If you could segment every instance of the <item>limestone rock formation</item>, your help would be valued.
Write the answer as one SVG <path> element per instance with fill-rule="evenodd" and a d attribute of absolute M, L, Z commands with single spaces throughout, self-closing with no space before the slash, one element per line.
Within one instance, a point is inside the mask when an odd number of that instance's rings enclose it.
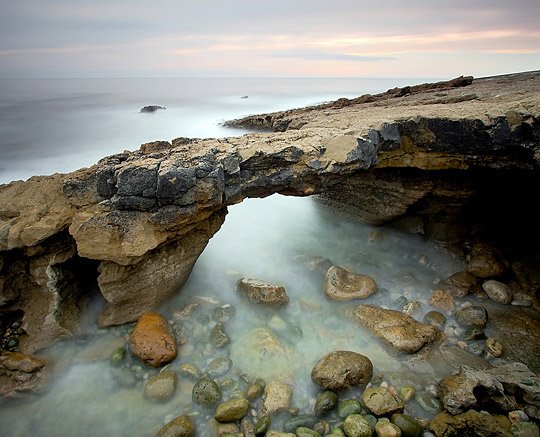
<path fill-rule="evenodd" d="M 29 353 L 52 343 L 56 338 L 73 333 L 84 298 L 98 288 L 108 302 L 99 320 L 102 327 L 136 320 L 142 313 L 153 309 L 181 288 L 205 245 L 222 224 L 228 207 L 248 197 L 264 197 L 272 194 L 301 195 L 321 194 L 356 208 L 359 216 L 373 223 L 397 222 L 404 213 L 414 215 L 425 235 L 437 241 L 456 241 L 463 236 L 462 210 L 474 217 L 475 196 L 486 186 L 499 196 L 505 189 L 510 200 L 516 196 L 513 187 L 537 181 L 540 164 L 540 73 L 526 73 L 476 80 L 462 78 L 449 82 L 391 90 L 383 95 L 339 100 L 331 104 L 255 117 L 230 123 L 270 128 L 278 133 L 256 133 L 225 139 L 185 139 L 148 143 L 139 150 L 106 157 L 94 166 L 68 174 L 37 177 L 0 186 L 0 310 L 23 310 L 23 328 L 28 334 L 20 349 Z M 486 208 L 478 208 L 492 219 L 500 217 Z M 527 214 L 518 214 L 510 208 L 511 215 L 527 221 Z M 515 172 L 508 178 L 501 177 L 501 172 Z M 474 271 L 481 278 L 488 273 Z"/>

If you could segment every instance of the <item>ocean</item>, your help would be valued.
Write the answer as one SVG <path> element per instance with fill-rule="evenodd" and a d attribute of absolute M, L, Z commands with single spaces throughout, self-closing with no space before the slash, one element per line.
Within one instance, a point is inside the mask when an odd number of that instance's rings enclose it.
<path fill-rule="evenodd" d="M 435 79 L 409 78 L 215 78 L 133 78 L 127 79 L 0 79 L 0 183 L 58 172 L 68 172 L 94 164 L 103 157 L 126 150 L 135 150 L 143 143 L 156 140 L 169 140 L 179 137 L 222 137 L 238 135 L 246 132 L 219 126 L 223 121 L 252 114 L 289 109 L 334 100 L 341 97 L 351 98 L 368 93 L 374 94 L 394 87 L 427 82 Z M 147 105 L 160 105 L 168 109 L 152 113 L 140 113 L 140 109 Z"/>

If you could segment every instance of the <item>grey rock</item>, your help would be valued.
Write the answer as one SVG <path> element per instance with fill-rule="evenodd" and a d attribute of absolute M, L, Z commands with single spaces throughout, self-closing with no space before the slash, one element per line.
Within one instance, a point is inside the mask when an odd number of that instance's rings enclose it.
<path fill-rule="evenodd" d="M 377 416 L 385 415 L 397 412 L 403 410 L 404 405 L 402 401 L 395 396 L 385 387 L 380 386 L 366 389 L 364 392 L 362 397 L 364 405 L 373 413 Z"/>
<path fill-rule="evenodd" d="M 510 431 L 513 437 L 540 437 L 540 431 L 538 426 L 534 423 L 530 422 L 525 422 L 521 421 L 515 423 L 511 425 Z"/>
<path fill-rule="evenodd" d="M 333 351 L 322 357 L 312 370 L 311 375 L 312 381 L 324 389 L 336 391 L 340 391 L 355 386 L 364 386 L 370 381 L 373 374 L 373 366 L 369 358 L 359 353 L 348 351 Z"/>
<path fill-rule="evenodd" d="M 488 319 L 488 315 L 487 311 L 484 307 L 480 306 L 474 306 L 474 305 L 460 310 L 455 313 L 455 317 L 457 321 L 461 326 L 466 327 L 477 327 L 482 329 L 486 326 Z"/>
<path fill-rule="evenodd" d="M 245 399 L 232 399 L 221 403 L 217 406 L 214 417 L 218 422 L 225 422 L 223 423 L 234 422 L 240 420 L 248 413 L 249 409 L 249 401 Z"/>
<path fill-rule="evenodd" d="M 232 367 L 233 363 L 231 359 L 227 357 L 218 357 L 211 361 L 208 365 L 206 370 L 208 375 L 212 378 L 216 378 L 227 374 Z"/>
<path fill-rule="evenodd" d="M 336 393 L 332 391 L 327 390 L 317 395 L 315 404 L 314 409 L 315 414 L 320 417 L 320 416 L 324 416 L 328 414 L 335 409 L 338 403 L 338 397 Z"/>
<path fill-rule="evenodd" d="M 358 414 L 350 414 L 344 421 L 342 427 L 344 432 L 347 437 L 372 437 L 372 432 L 371 427 L 364 417 Z"/>
<path fill-rule="evenodd" d="M 172 371 L 163 371 L 147 380 L 144 385 L 144 395 L 146 399 L 156 402 L 165 402 L 171 399 L 176 391 L 177 379 L 176 373 Z"/>
<path fill-rule="evenodd" d="M 165 110 L 166 108 L 162 106 L 156 105 L 149 105 L 142 107 L 140 110 L 141 113 L 150 113 L 155 112 L 159 110 Z"/>
<path fill-rule="evenodd" d="M 194 384 L 192 391 L 192 401 L 205 407 L 212 407 L 218 404 L 221 399 L 221 390 L 219 386 L 215 381 L 210 379 L 205 376 L 198 381 Z"/>
<path fill-rule="evenodd" d="M 222 348 L 227 345 L 231 342 L 230 337 L 226 334 L 224 326 L 222 323 L 218 323 L 213 328 L 210 333 L 210 340 L 213 345 L 218 348 Z"/>

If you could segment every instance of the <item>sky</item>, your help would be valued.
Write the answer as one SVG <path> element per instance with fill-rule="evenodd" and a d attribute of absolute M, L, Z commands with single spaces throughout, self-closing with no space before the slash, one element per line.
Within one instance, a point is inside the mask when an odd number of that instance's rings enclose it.
<path fill-rule="evenodd" d="M 347 0 L 88 0 L 0 0 L 0 77 L 307 77 L 451 77 L 462 75 L 483 76 L 540 69 L 540 0 Z"/>

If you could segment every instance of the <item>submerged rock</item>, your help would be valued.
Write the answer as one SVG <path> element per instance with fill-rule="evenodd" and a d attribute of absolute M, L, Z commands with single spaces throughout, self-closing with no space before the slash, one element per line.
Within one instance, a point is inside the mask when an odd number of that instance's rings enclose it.
<path fill-rule="evenodd" d="M 454 299 L 452 295 L 443 290 L 435 290 L 431 296 L 428 302 L 431 306 L 447 312 L 447 313 L 451 313 L 454 311 L 455 307 Z"/>
<path fill-rule="evenodd" d="M 485 412 L 478 412 L 474 410 L 470 410 L 464 413 L 456 415 L 451 415 L 446 412 L 438 413 L 433 419 L 430 424 L 430 428 L 437 436 L 454 437 L 470 436 L 487 437 L 511 437 L 512 435 L 509 431 L 503 428 L 497 418 Z"/>
<path fill-rule="evenodd" d="M 311 374 L 311 378 L 314 383 L 327 390 L 339 391 L 347 389 L 354 386 L 364 386 L 371 380 L 373 373 L 373 366 L 369 358 L 359 353 L 348 351 L 335 351 L 329 353 L 321 358 L 312 370 Z"/>
<path fill-rule="evenodd" d="M 223 423 L 234 422 L 240 420 L 248 413 L 249 408 L 249 404 L 248 400 L 244 399 L 232 399 L 227 401 L 223 402 L 217 406 L 216 411 L 214 417 L 218 422 L 225 422 Z"/>
<path fill-rule="evenodd" d="M 262 409 L 263 413 L 270 416 L 277 413 L 288 410 L 290 406 L 292 399 L 293 390 L 291 386 L 280 381 L 273 381 L 267 385 L 264 391 Z"/>
<path fill-rule="evenodd" d="M 214 326 L 215 327 L 211 330 L 209 339 L 213 345 L 217 348 L 221 348 L 227 345 L 231 342 L 230 338 L 226 332 L 223 324 L 219 323 Z"/>
<path fill-rule="evenodd" d="M 372 430 L 367 420 L 362 416 L 358 414 L 350 414 L 344 421 L 342 427 L 344 432 L 347 437 L 372 437 Z"/>
<path fill-rule="evenodd" d="M 475 277 L 471 273 L 467 272 L 457 272 L 450 276 L 446 281 L 450 286 L 448 291 L 453 295 L 457 297 L 463 297 L 469 294 L 471 289 L 477 282 Z"/>
<path fill-rule="evenodd" d="M 445 409 L 452 414 L 459 414 L 470 408 L 495 407 L 499 410 L 508 412 L 519 409 L 533 414 L 535 418 L 540 419 L 540 415 L 536 407 L 540 401 L 540 379 L 523 364 L 519 363 L 510 363 L 492 369 L 476 370 L 466 366 L 461 367 L 460 372 L 454 375 L 446 377 L 439 382 L 440 398 Z"/>
<path fill-rule="evenodd" d="M 446 317 L 441 313 L 437 311 L 428 311 L 424 316 L 423 321 L 433 326 L 442 331 L 444 328 L 446 324 Z"/>
<path fill-rule="evenodd" d="M 345 313 L 347 317 L 365 327 L 375 335 L 383 340 L 398 350 L 407 353 L 414 353 L 421 349 L 423 346 L 436 340 L 440 337 L 440 331 L 431 325 L 419 322 L 409 316 L 398 311 L 386 309 L 371 305 L 357 305 L 359 306 L 347 308 Z"/>
<path fill-rule="evenodd" d="M 380 418 L 377 422 L 375 426 L 375 430 L 377 437 L 401 437 L 402 433 L 401 429 L 396 425 L 390 422 L 390 420 L 386 418 Z"/>
<path fill-rule="evenodd" d="M 421 425 L 416 420 L 405 414 L 400 413 L 396 413 L 391 416 L 391 422 L 400 428 L 401 432 L 404 437 L 419 437 L 423 434 L 423 429 Z"/>
<path fill-rule="evenodd" d="M 369 276 L 350 272 L 338 266 L 333 266 L 328 269 L 325 279 L 325 292 L 326 296 L 333 300 L 346 301 L 356 299 L 365 299 L 377 291 L 377 285 L 374 279 Z"/>
<path fill-rule="evenodd" d="M 164 402 L 170 400 L 173 396 L 176 390 L 177 380 L 177 376 L 175 372 L 171 371 L 163 371 L 152 377 L 145 382 L 144 389 L 144 395 L 146 399 L 157 402 Z"/>
<path fill-rule="evenodd" d="M 270 284 L 259 280 L 243 278 L 238 283 L 236 289 L 239 293 L 247 297 L 248 301 L 255 304 L 263 304 L 273 306 L 281 306 L 286 304 L 290 301 L 284 287 Z"/>
<path fill-rule="evenodd" d="M 195 437 L 196 433 L 195 425 L 190 417 L 186 415 L 181 416 L 177 417 L 165 425 L 160 430 L 156 435 L 156 437 Z"/>
<path fill-rule="evenodd" d="M 49 373 L 46 366 L 46 361 L 31 355 L 18 352 L 4 352 L 0 357 L 0 396 L 9 396 L 13 395 L 17 392 L 25 392 L 29 391 L 38 392 L 45 388 L 48 381 Z"/>
<path fill-rule="evenodd" d="M 196 403 L 205 407 L 212 407 L 218 404 L 221 399 L 221 390 L 218 384 L 213 380 L 207 377 L 203 377 L 198 381 L 194 384 L 192 391 L 192 400 Z"/>
<path fill-rule="evenodd" d="M 324 416 L 328 414 L 335 409 L 338 403 L 338 397 L 336 393 L 332 391 L 327 390 L 317 395 L 315 404 L 314 411 L 317 416 Z"/>
<path fill-rule="evenodd" d="M 208 364 L 207 369 L 207 374 L 212 378 L 216 378 L 224 375 L 229 372 L 232 367 L 233 363 L 231 359 L 227 357 L 218 357 L 213 360 Z"/>
<path fill-rule="evenodd" d="M 403 410 L 404 403 L 393 394 L 385 387 L 380 386 L 366 389 L 363 394 L 362 398 L 365 406 L 376 416 L 380 416 L 397 412 Z"/>
<path fill-rule="evenodd" d="M 166 319 L 162 316 L 156 313 L 147 312 L 143 314 L 137 323 L 130 337 L 129 341 L 131 352 L 138 358 L 147 364 L 154 367 L 160 367 L 174 360 L 177 355 L 177 345 L 175 337 L 173 336 L 169 325 Z"/>

